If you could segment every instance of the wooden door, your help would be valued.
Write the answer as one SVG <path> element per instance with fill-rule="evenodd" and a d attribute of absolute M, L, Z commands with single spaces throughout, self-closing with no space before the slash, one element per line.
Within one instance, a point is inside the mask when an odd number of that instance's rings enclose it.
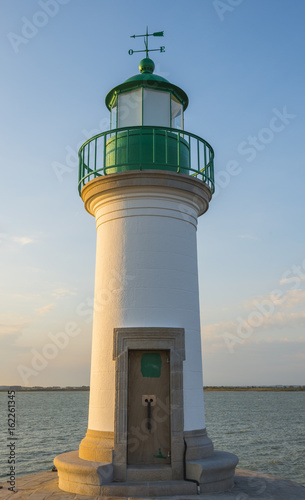
<path fill-rule="evenodd" d="M 128 464 L 170 464 L 170 351 L 129 350 L 128 384 L 128 440 L 127 444 L 128 454 Z"/>

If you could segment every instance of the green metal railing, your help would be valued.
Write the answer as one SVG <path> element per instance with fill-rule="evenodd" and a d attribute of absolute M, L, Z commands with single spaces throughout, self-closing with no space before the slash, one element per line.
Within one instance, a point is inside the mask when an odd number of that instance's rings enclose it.
<path fill-rule="evenodd" d="M 214 184 L 214 152 L 212 147 L 203 139 L 191 133 L 181 130 L 171 128 L 142 126 L 135 127 L 118 128 L 96 135 L 84 143 L 79 150 L 79 194 L 85 184 L 97 177 L 129 170 L 143 170 L 147 169 L 164 170 L 187 174 L 200 179 L 208 185 L 213 193 L 215 189 Z"/>

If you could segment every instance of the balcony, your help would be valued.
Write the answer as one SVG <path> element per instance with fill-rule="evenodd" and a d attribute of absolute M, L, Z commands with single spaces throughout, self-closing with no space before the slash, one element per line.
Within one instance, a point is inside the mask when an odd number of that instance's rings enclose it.
<path fill-rule="evenodd" d="M 85 184 L 97 177 L 133 170 L 166 170 L 195 177 L 205 182 L 214 194 L 214 152 L 211 146 L 203 139 L 191 133 L 181 130 L 165 127 L 135 126 L 133 127 L 119 128 L 98 134 L 84 143 L 79 151 L 79 194 Z"/>

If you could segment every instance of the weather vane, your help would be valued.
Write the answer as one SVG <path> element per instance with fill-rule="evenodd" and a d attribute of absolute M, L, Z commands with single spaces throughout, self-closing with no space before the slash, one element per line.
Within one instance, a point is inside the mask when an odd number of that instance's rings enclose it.
<path fill-rule="evenodd" d="M 150 36 L 159 37 L 163 37 L 164 35 L 164 31 L 151 33 L 150 35 L 148 32 L 148 26 L 146 29 L 146 34 L 142 35 L 132 35 L 131 38 L 141 37 L 145 37 L 144 40 L 145 50 L 134 50 L 130 49 L 128 52 L 130 56 L 131 55 L 136 52 L 146 52 L 146 56 L 148 59 L 148 53 L 151 51 L 156 51 L 165 52 L 165 46 L 162 46 L 158 49 L 148 49 L 148 37 Z"/>

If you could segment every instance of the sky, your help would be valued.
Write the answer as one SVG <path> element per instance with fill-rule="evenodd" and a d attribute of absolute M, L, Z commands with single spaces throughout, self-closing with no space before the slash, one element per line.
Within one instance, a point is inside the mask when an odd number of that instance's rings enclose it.
<path fill-rule="evenodd" d="M 148 24 L 150 32 L 164 30 L 165 38 L 152 40 L 167 47 L 165 53 L 153 53 L 157 73 L 183 89 L 188 95 L 190 103 L 185 113 L 185 129 L 202 137 L 214 147 L 215 155 L 216 191 L 207 213 L 200 218 L 198 228 L 198 254 L 204 385 L 305 385 L 305 230 L 305 168 L 304 151 L 305 107 L 304 30 L 305 4 L 303 0 L 158 0 L 148 2 L 134 0 L 1 0 L 0 45 L 2 68 L 0 82 L 1 197 L 0 226 L 0 346 L 1 350 L 0 385 L 76 386 L 89 384 L 96 234 L 94 219 L 85 210 L 77 190 L 77 152 L 82 143 L 95 134 L 109 129 L 109 113 L 103 101 L 110 89 L 138 72 L 139 54 L 128 55 L 128 50 L 145 48 L 141 39 L 131 39 L 130 35 L 144 33 Z"/>

